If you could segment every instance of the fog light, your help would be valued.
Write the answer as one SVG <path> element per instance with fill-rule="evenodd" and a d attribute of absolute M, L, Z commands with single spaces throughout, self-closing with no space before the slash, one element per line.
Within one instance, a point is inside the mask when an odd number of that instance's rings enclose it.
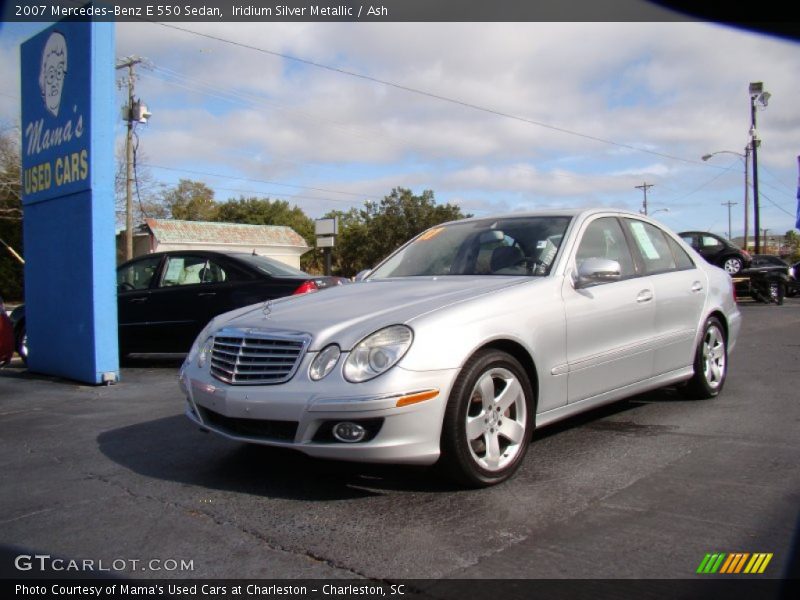
<path fill-rule="evenodd" d="M 364 427 L 356 423 L 350 422 L 340 422 L 333 427 L 332 434 L 336 440 L 346 443 L 354 443 L 362 441 L 366 435 L 366 431 Z"/>

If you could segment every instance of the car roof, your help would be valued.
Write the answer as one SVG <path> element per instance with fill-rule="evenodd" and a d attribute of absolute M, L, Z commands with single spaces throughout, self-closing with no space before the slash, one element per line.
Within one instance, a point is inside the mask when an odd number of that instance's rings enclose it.
<path fill-rule="evenodd" d="M 197 249 L 181 249 L 179 250 L 169 250 L 143 254 L 130 259 L 120 264 L 124 264 L 128 262 L 145 258 L 190 254 L 209 256 L 238 257 L 246 257 L 254 255 L 250 252 L 236 251 L 215 250 Z M 277 260 L 267 256 L 256 254 L 256 256 L 272 261 Z"/>
<path fill-rule="evenodd" d="M 455 223 L 470 222 L 475 222 L 489 220 L 511 219 L 539 217 L 587 217 L 597 214 L 614 214 L 633 217 L 643 217 L 643 215 L 625 209 L 607 208 L 565 208 L 561 209 L 544 209 L 533 211 L 525 211 L 484 215 L 450 221 L 440 225 L 447 225 Z"/>

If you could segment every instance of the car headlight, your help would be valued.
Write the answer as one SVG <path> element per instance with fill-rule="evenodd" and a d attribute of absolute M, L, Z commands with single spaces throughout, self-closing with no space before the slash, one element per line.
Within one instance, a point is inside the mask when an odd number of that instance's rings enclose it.
<path fill-rule="evenodd" d="M 337 345 L 333 344 L 326 347 L 321 351 L 317 355 L 312 362 L 309 371 L 309 375 L 312 380 L 317 381 L 322 379 L 330 373 L 338 362 L 341 352 Z"/>
<path fill-rule="evenodd" d="M 405 325 L 394 325 L 378 331 L 365 338 L 351 350 L 344 366 L 344 375 L 347 380 L 354 383 L 364 382 L 376 377 L 391 368 L 403 357 L 410 347 L 413 339 L 413 331 Z"/>
<path fill-rule="evenodd" d="M 196 338 L 185 360 L 185 365 L 188 365 L 195 361 L 198 357 L 200 350 L 205 347 L 207 341 L 208 341 L 211 331 L 215 328 L 213 327 L 214 319 L 205 327 Z"/>
<path fill-rule="evenodd" d="M 213 343 L 214 339 L 213 336 L 209 336 L 202 345 L 198 353 L 197 360 L 197 364 L 198 368 L 204 368 L 211 354 L 213 347 Z"/>

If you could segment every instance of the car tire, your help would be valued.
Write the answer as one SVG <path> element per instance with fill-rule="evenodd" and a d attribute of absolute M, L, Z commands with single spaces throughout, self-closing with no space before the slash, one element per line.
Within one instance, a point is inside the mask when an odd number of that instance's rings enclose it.
<path fill-rule="evenodd" d="M 27 365 L 28 355 L 28 347 L 26 327 L 25 323 L 23 320 L 17 329 L 15 337 L 16 350 L 25 365 Z"/>
<path fill-rule="evenodd" d="M 695 399 L 707 399 L 715 397 L 722 391 L 727 375 L 727 340 L 724 329 L 718 318 L 710 317 L 704 325 L 703 332 L 696 350 L 694 364 L 694 374 L 683 388 L 683 395 L 688 398 Z"/>
<path fill-rule="evenodd" d="M 450 394 L 444 417 L 439 465 L 452 480 L 469 487 L 485 487 L 500 483 L 513 475 L 521 463 L 529 445 L 535 419 L 535 400 L 529 378 L 522 366 L 513 356 L 495 349 L 485 349 L 472 356 L 463 367 Z"/>
<path fill-rule="evenodd" d="M 769 299 L 777 305 L 782 305 L 784 301 L 785 291 L 785 286 L 780 282 L 769 282 Z"/>
<path fill-rule="evenodd" d="M 722 264 L 722 268 L 731 275 L 738 274 L 742 270 L 744 266 L 744 262 L 740 257 L 734 256 L 729 256 L 724 259 Z"/>

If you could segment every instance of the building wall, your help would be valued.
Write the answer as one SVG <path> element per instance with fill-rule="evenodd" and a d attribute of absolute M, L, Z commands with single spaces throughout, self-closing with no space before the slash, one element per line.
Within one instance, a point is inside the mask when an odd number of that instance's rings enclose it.
<path fill-rule="evenodd" d="M 300 256 L 306 249 L 276 246 L 240 246 L 232 244 L 212 244 L 214 243 L 180 244 L 171 243 L 165 244 L 160 244 L 156 242 L 155 252 L 179 250 L 202 250 L 232 252 L 242 252 L 250 254 L 254 251 L 257 254 L 280 261 L 288 265 L 298 269 L 300 268 Z"/>

